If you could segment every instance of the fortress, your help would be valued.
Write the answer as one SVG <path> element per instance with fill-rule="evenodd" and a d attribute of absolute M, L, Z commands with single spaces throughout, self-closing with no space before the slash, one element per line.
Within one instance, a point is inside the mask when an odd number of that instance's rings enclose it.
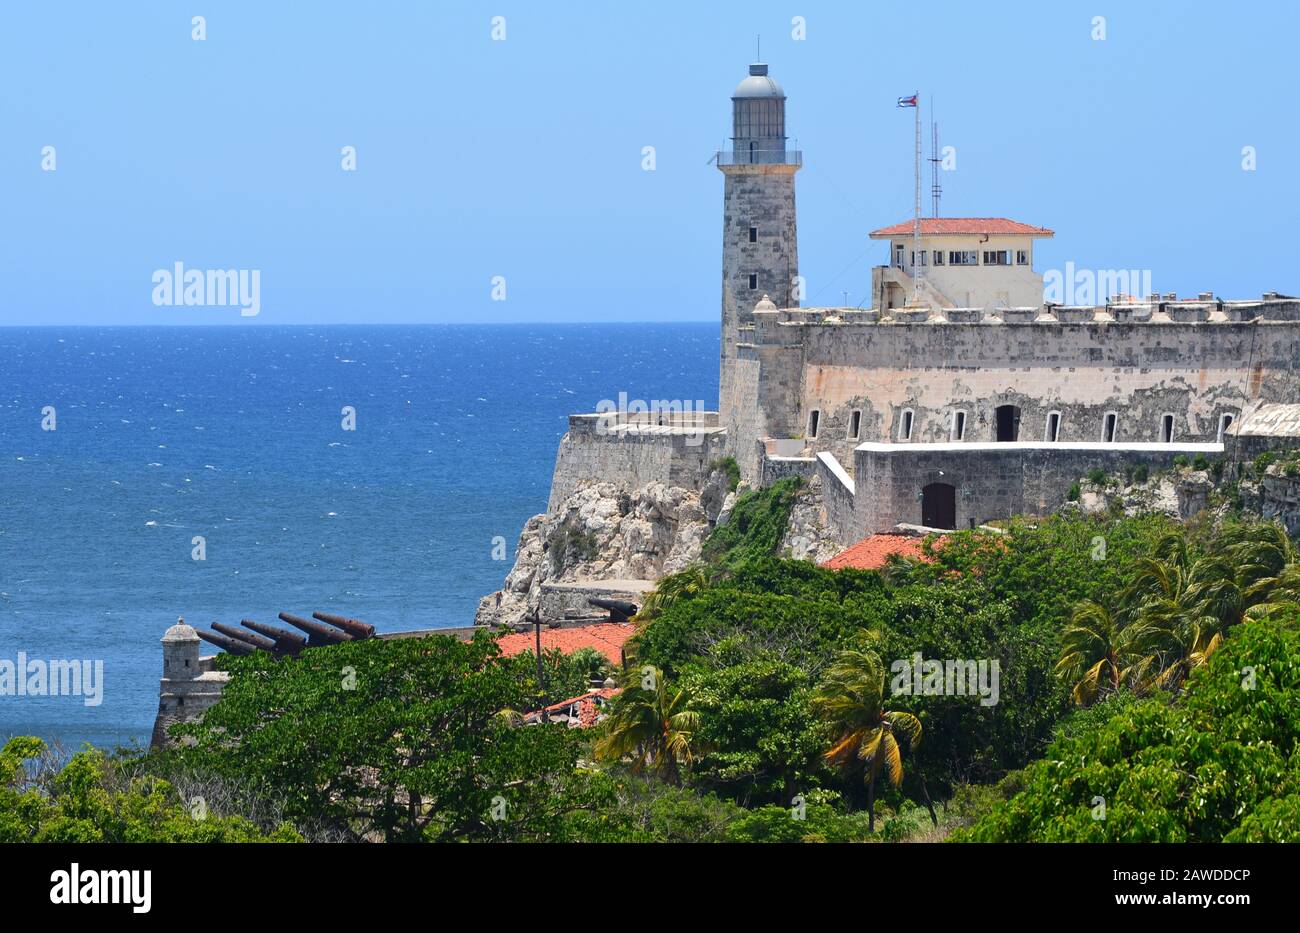
<path fill-rule="evenodd" d="M 963 528 L 1021 513 L 1039 514 L 1062 505 L 1071 486 L 1091 468 L 1168 467 L 1177 456 L 1239 459 L 1270 446 L 1294 446 L 1300 417 L 1300 300 L 1270 293 L 1254 301 L 1120 294 L 1095 307 L 1044 302 L 1044 278 L 1033 269 L 1034 244 L 1054 231 L 1004 218 L 926 218 L 877 229 L 869 235 L 888 244 L 888 262 L 872 270 L 872 308 L 801 307 L 795 185 L 804 154 L 786 147 L 786 96 L 764 64 L 754 64 L 732 95 L 732 149 L 715 156 L 723 180 L 720 411 L 657 417 L 616 412 L 572 416 L 557 459 L 552 510 L 584 479 L 598 478 L 631 489 L 652 482 L 696 486 L 719 456 L 734 456 L 745 482 L 758 487 L 790 474 L 819 478 L 827 522 L 842 543 L 904 523 L 942 529 Z"/>

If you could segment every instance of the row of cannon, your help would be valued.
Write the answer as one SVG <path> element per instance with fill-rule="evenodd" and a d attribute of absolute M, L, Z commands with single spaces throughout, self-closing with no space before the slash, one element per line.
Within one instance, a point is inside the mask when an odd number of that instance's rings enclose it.
<path fill-rule="evenodd" d="M 312 614 L 314 621 L 282 611 L 277 617 L 305 634 L 248 619 L 241 620 L 242 629 L 218 622 L 211 623 L 213 631 L 195 630 L 201 639 L 231 654 L 247 655 L 256 650 L 264 650 L 276 655 L 296 655 L 305 648 L 322 646 L 357 640 L 363 640 L 375 637 L 375 627 L 367 623 L 335 614 L 316 612 Z"/>

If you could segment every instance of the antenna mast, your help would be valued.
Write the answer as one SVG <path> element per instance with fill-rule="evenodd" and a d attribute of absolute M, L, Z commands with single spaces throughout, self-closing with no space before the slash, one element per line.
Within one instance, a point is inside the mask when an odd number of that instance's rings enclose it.
<path fill-rule="evenodd" d="M 939 182 L 939 174 L 941 162 L 939 154 L 939 137 L 938 124 L 933 118 L 933 103 L 931 103 L 932 115 L 931 123 L 932 135 L 932 156 L 930 160 L 932 167 L 932 184 L 931 188 L 932 206 L 932 216 L 937 218 L 940 214 L 940 203 L 942 188 Z"/>

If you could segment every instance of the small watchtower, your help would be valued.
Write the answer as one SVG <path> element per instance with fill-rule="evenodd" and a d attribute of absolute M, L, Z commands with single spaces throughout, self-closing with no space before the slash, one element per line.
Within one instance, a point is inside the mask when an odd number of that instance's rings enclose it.
<path fill-rule="evenodd" d="M 195 629 L 179 618 L 176 624 L 167 629 L 161 640 L 163 651 L 163 675 L 160 682 L 159 706 L 151 738 L 151 747 L 162 747 L 168 744 L 167 730 L 171 725 L 197 718 L 220 699 L 229 674 L 212 670 L 212 658 L 200 657 L 200 639 Z"/>

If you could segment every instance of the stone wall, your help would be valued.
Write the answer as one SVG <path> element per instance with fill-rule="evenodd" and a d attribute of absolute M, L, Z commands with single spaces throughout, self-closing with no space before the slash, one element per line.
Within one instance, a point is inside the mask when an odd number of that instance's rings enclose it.
<path fill-rule="evenodd" d="M 1112 474 L 1142 464 L 1153 470 L 1171 466 L 1176 455 L 1221 457 L 1224 445 L 1211 443 L 1164 444 L 1027 443 L 901 444 L 861 444 L 855 451 L 853 510 L 837 509 L 831 513 L 838 533 L 848 541 L 889 529 L 899 523 L 922 524 L 922 490 L 931 483 L 947 484 L 955 489 L 955 528 L 965 528 L 1020 514 L 1046 514 L 1063 506 L 1071 486 L 1095 467 Z"/>
<path fill-rule="evenodd" d="M 818 430 L 810 442 L 848 464 L 857 443 L 899 441 L 904 411 L 913 412 L 912 442 L 940 443 L 952 440 L 954 412 L 965 413 L 965 442 L 996 440 L 996 407 L 1008 404 L 1019 409 L 1019 441 L 1045 440 L 1049 414 L 1059 413 L 1059 441 L 1100 442 L 1107 413 L 1116 413 L 1118 443 L 1162 441 L 1163 416 L 1172 414 L 1174 442 L 1216 442 L 1221 415 L 1237 415 L 1252 401 L 1300 403 L 1300 301 L 1280 298 L 1254 302 L 1170 303 L 1127 307 L 978 310 L 950 308 L 939 322 L 923 313 L 895 312 L 883 321 L 877 311 L 794 309 L 755 314 L 749 356 L 760 364 L 757 419 L 771 436 L 808 436 L 811 411 L 818 411 Z M 860 411 L 858 434 L 851 436 L 852 414 Z"/>
<path fill-rule="evenodd" d="M 710 465 L 725 456 L 726 432 L 717 425 L 717 412 L 708 412 L 693 416 L 666 416 L 662 419 L 622 415 L 583 414 L 569 416 L 569 429 L 559 445 L 547 511 L 556 510 L 582 483 L 596 481 L 611 483 L 628 491 L 656 483 L 698 491 L 710 473 Z"/>

